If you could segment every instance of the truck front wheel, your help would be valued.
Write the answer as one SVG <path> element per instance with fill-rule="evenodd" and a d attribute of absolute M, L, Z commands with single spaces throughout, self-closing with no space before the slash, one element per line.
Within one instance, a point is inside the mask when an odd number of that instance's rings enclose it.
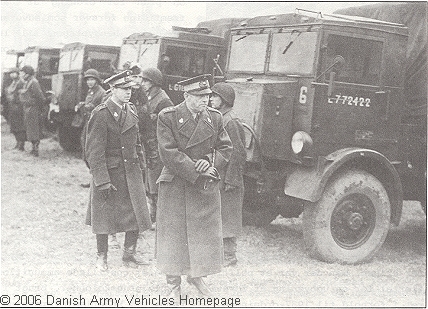
<path fill-rule="evenodd" d="M 244 176 L 244 197 L 242 214 L 243 220 L 243 225 L 263 226 L 268 224 L 276 218 L 279 214 L 279 210 L 275 199 L 275 195 L 267 193 L 258 193 L 257 190 L 256 180 L 252 178 Z"/>
<path fill-rule="evenodd" d="M 60 146 L 66 151 L 74 152 L 79 151 L 81 150 L 80 139 L 80 137 L 82 129 L 69 126 L 62 124 L 61 123 L 58 129 L 58 137 Z"/>
<path fill-rule="evenodd" d="M 385 240 L 389 229 L 391 212 L 389 199 L 386 191 L 380 181 L 372 175 L 362 170 L 349 170 L 336 176 L 328 183 L 320 200 L 314 203 L 306 203 L 303 214 L 303 232 L 306 246 L 311 256 L 327 262 L 336 262 L 344 264 L 355 264 L 369 261 L 380 248 Z"/>

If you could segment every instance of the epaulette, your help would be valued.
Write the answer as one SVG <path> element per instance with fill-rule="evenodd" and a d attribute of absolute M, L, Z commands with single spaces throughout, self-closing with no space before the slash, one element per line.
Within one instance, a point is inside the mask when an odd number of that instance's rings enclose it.
<path fill-rule="evenodd" d="M 107 105 L 105 103 L 101 103 L 95 107 L 94 110 L 98 110 L 96 111 L 103 109 L 103 108 L 107 108 Z"/>
<path fill-rule="evenodd" d="M 164 113 L 172 112 L 176 110 L 175 107 L 176 106 L 171 106 L 167 107 L 163 109 L 162 110 L 163 114 Z"/>
<path fill-rule="evenodd" d="M 221 112 L 220 111 L 216 109 L 211 107 L 207 107 L 208 110 L 214 112 L 219 113 L 217 114 L 221 114 Z"/>

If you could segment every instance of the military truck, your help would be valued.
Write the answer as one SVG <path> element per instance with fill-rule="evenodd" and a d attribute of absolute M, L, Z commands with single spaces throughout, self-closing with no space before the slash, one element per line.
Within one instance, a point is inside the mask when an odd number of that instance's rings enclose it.
<path fill-rule="evenodd" d="M 34 68 L 35 73 L 35 77 L 39 82 L 41 87 L 44 92 L 51 90 L 52 80 L 52 75 L 57 74 L 60 54 L 60 48 L 49 48 L 37 46 L 32 46 L 28 47 L 24 50 L 24 56 L 22 60 L 21 67 L 25 65 L 29 65 Z"/>
<path fill-rule="evenodd" d="M 414 126 L 405 122 L 402 117 L 405 105 L 404 84 L 408 28 L 400 24 L 353 16 L 331 15 L 297 9 L 295 13 L 257 17 L 247 20 L 243 26 L 232 29 L 229 43 L 225 78 L 236 91 L 235 110 L 242 120 L 246 130 L 247 163 L 245 169 L 244 223 L 262 225 L 270 222 L 280 214 L 285 217 L 297 217 L 302 214 L 304 240 L 310 255 L 323 261 L 353 264 L 369 261 L 383 244 L 391 224 L 399 225 L 404 199 L 418 200 L 426 204 L 426 151 L 425 166 L 416 167 L 414 157 L 420 154 L 420 146 L 415 144 Z"/>
<path fill-rule="evenodd" d="M 138 62 L 143 68 L 156 67 L 163 73 L 164 79 L 164 84 L 162 88 L 166 91 L 173 102 L 177 104 L 183 101 L 183 91 L 176 83 L 184 79 L 207 73 L 218 75 L 223 75 L 222 66 L 224 69 L 225 51 L 226 44 L 223 37 L 209 34 L 210 30 L 204 27 L 189 28 L 177 27 L 173 27 L 171 33 L 161 36 L 146 32 L 140 33 L 135 33 L 123 39 L 120 54 L 119 69 L 128 61 L 133 62 Z"/>
<path fill-rule="evenodd" d="M 67 44 L 60 50 L 60 56 L 58 74 L 53 76 L 52 87 L 54 94 L 50 108 L 50 118 L 58 124 L 58 137 L 60 145 L 64 150 L 71 151 L 80 151 L 80 136 L 82 128 L 72 126 L 73 119 L 76 114 L 75 107 L 78 103 L 85 100 L 87 90 L 87 86 L 83 78 L 84 72 L 91 68 L 96 69 L 100 74 L 102 80 L 112 75 L 117 69 L 120 48 L 115 46 L 93 45 L 77 42 Z"/>

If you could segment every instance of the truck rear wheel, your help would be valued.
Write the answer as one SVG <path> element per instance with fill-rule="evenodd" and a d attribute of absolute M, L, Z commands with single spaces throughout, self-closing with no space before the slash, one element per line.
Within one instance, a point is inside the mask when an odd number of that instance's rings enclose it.
<path fill-rule="evenodd" d="M 256 180 L 252 178 L 244 176 L 244 197 L 242 214 L 243 218 L 243 225 L 263 226 L 268 224 L 274 220 L 278 216 L 279 212 L 276 202 L 274 194 L 263 193 L 259 194 L 257 191 Z"/>
<path fill-rule="evenodd" d="M 391 212 L 389 199 L 386 191 L 380 181 L 372 175 L 364 171 L 358 170 L 351 170 L 340 174 L 328 183 L 320 200 L 314 203 L 308 203 L 305 207 L 303 214 L 303 232 L 306 246 L 311 256 L 327 262 L 336 262 L 344 264 L 355 264 L 369 261 L 380 248 L 385 240 L 389 229 Z"/>
<path fill-rule="evenodd" d="M 66 151 L 74 152 L 76 151 L 80 151 L 81 149 L 80 140 L 81 128 L 77 128 L 60 124 L 58 131 L 58 137 L 60 146 Z"/>

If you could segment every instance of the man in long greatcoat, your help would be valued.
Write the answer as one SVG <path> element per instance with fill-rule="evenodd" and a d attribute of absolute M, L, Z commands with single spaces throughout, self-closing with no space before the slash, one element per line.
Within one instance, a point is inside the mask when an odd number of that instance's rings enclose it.
<path fill-rule="evenodd" d="M 5 95 L 8 105 L 8 119 L 10 126 L 10 130 L 14 135 L 16 140 L 16 144 L 15 148 L 21 151 L 25 150 L 24 146 L 26 139 L 26 129 L 24 123 L 24 118 L 23 103 L 19 99 L 18 92 L 23 86 L 24 82 L 20 79 L 19 74 L 19 68 L 12 68 L 9 72 L 10 77 L 12 81 L 11 84 L 5 87 Z"/>
<path fill-rule="evenodd" d="M 156 182 L 162 171 L 163 165 L 159 157 L 158 147 L 158 143 L 156 135 L 157 127 L 157 118 L 160 111 L 167 107 L 173 106 L 173 103 L 167 94 L 161 87 L 163 83 L 163 77 L 161 71 L 156 68 L 147 68 L 142 71 L 142 87 L 146 94 L 148 99 L 148 103 L 142 106 L 140 110 L 141 114 L 141 119 L 146 119 L 145 123 L 142 124 L 144 130 L 140 130 L 145 152 L 147 165 L 146 182 L 146 188 L 148 196 L 150 200 L 150 211 L 152 222 L 156 222 L 156 215 L 158 194 L 158 190 Z"/>
<path fill-rule="evenodd" d="M 138 117 L 134 106 L 128 103 L 131 95 L 132 83 L 129 70 L 112 76 L 104 82 L 110 83 L 112 95 L 107 101 L 97 106 L 93 111 L 88 125 L 85 149 L 86 157 L 92 176 L 90 199 L 86 223 L 92 225 L 92 231 L 96 234 L 97 244 L 97 268 L 103 271 L 107 270 L 108 234 L 125 232 L 124 252 L 122 258 L 125 266 L 134 268 L 146 262 L 135 257 L 137 243 L 139 231 L 145 231 L 151 227 L 151 223 L 146 200 L 141 166 L 142 152 L 138 132 Z"/>
<path fill-rule="evenodd" d="M 232 154 L 226 168 L 220 172 L 221 180 L 220 184 L 221 202 L 224 254 L 224 266 L 236 265 L 237 261 L 236 255 L 237 245 L 237 238 L 242 231 L 242 209 L 244 192 L 243 171 L 246 161 L 245 138 L 244 127 L 232 108 L 234 104 L 235 96 L 234 89 L 228 84 L 222 82 L 215 84 L 212 88 L 212 94 L 210 100 L 212 107 L 220 111 L 223 116 L 223 124 L 232 142 L 233 148 Z"/>
<path fill-rule="evenodd" d="M 42 110 L 46 100 L 38 80 L 34 77 L 35 71 L 31 66 L 25 65 L 20 72 L 21 77 L 24 81 L 23 87 L 18 91 L 19 95 L 19 100 L 23 103 L 24 115 L 24 122 L 26 130 L 26 139 L 32 143 L 32 149 L 31 154 L 35 156 L 39 156 L 39 144 L 43 136 L 42 131 Z"/>
<path fill-rule="evenodd" d="M 160 157 L 164 165 L 162 172 L 158 180 L 159 188 L 156 235 L 156 255 L 158 268 L 167 275 L 167 283 L 171 292 L 170 296 L 177 300 L 181 292 L 181 275 L 188 275 L 187 280 L 203 295 L 211 295 L 211 291 L 201 277 L 221 272 L 223 254 L 222 245 L 221 214 L 220 196 L 217 169 L 221 170 L 228 162 L 232 149 L 231 142 L 224 128 L 221 113 L 214 109 L 208 107 L 210 89 L 207 75 L 203 75 L 181 82 L 184 90 L 185 101 L 178 105 L 164 109 L 159 113 L 157 134 Z"/>

